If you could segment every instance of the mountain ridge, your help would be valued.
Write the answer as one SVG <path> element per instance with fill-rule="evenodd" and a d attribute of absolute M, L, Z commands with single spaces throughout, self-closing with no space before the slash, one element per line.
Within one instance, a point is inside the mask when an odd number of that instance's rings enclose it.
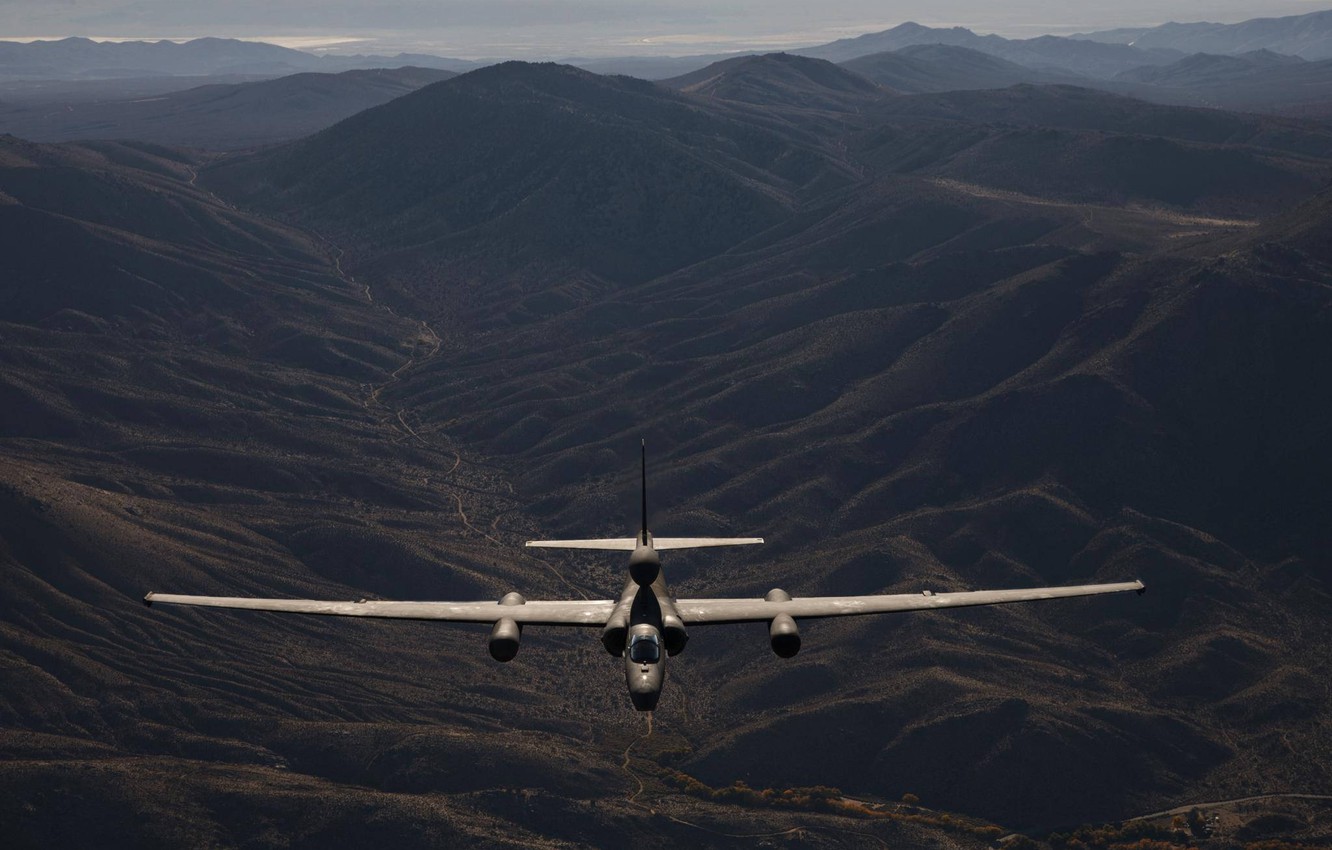
<path fill-rule="evenodd" d="M 657 81 L 658 85 L 699 96 L 767 106 L 789 106 L 854 113 L 890 93 L 861 75 L 849 72 L 829 62 L 786 53 L 776 53 L 734 58 L 711 64 L 704 68 L 679 77 Z"/>
<path fill-rule="evenodd" d="M 1053 36 L 1043 36 L 1027 39 L 1007 39 L 994 34 L 981 36 L 964 27 L 932 28 L 909 22 L 888 30 L 836 41 L 821 46 L 793 51 L 799 54 L 841 63 L 865 56 L 923 44 L 937 44 L 967 48 L 991 55 L 1037 70 L 1053 70 L 1096 77 L 1108 77 L 1130 68 L 1154 64 L 1167 64 L 1183 55 L 1177 51 L 1165 49 L 1144 50 L 1130 45 L 1079 41 Z"/>
<path fill-rule="evenodd" d="M 1003 88 L 1020 83 L 1070 82 L 1070 75 L 1037 71 L 1007 60 L 967 47 L 938 44 L 917 44 L 887 52 L 870 54 L 843 62 L 841 66 L 902 92 L 912 94 L 982 88 Z"/>
<path fill-rule="evenodd" d="M 312 71 L 340 71 L 384 67 L 418 66 L 461 72 L 477 68 L 479 63 L 421 54 L 399 54 L 393 57 L 375 56 L 321 56 L 269 43 L 225 38 L 207 37 L 178 42 L 168 40 L 154 41 L 100 42 L 78 36 L 52 41 L 14 42 L 0 41 L 0 78 L 75 79 L 117 78 L 126 76 L 259 74 L 275 76 Z"/>
<path fill-rule="evenodd" d="M 66 141 L 93 138 L 130 139 L 213 150 L 245 149 L 294 139 L 316 132 L 356 113 L 455 74 L 449 71 L 407 67 L 395 69 L 352 70 L 333 75 L 308 72 L 255 82 L 208 85 L 148 98 L 68 104 L 61 110 L 51 110 L 47 104 L 0 106 L 0 130 L 37 141 Z"/>
<path fill-rule="evenodd" d="M 1194 53 L 1238 54 L 1263 49 L 1313 60 L 1332 58 L 1332 10 L 1323 10 L 1300 15 L 1275 18 L 1257 18 L 1234 24 L 1169 22 L 1156 27 L 1113 30 L 1080 34 L 1072 37 L 1111 43 L 1131 43 L 1148 48 L 1162 48 Z"/>

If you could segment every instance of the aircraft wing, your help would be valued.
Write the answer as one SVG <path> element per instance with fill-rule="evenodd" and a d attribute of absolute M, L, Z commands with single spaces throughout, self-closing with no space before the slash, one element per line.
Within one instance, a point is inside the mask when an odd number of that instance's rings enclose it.
<path fill-rule="evenodd" d="M 504 617 L 526 625 L 604 626 L 616 603 L 612 600 L 563 600 L 549 601 L 531 600 L 519 605 L 504 605 L 491 601 L 469 602 L 401 601 L 364 600 L 358 601 L 336 601 L 199 596 L 156 593 L 149 593 L 143 598 L 146 605 L 158 603 L 319 615 L 463 622 L 492 624 Z"/>
<path fill-rule="evenodd" d="M 639 543 L 638 538 L 621 538 L 569 540 L 535 540 L 526 542 L 526 547 L 538 547 L 599 550 L 608 551 L 633 551 Z M 761 544 L 765 541 L 759 537 L 735 538 L 698 537 L 700 538 L 653 538 L 653 546 L 658 551 Z"/>
<path fill-rule="evenodd" d="M 798 597 L 780 601 L 768 601 L 764 599 L 685 599 L 675 601 L 675 607 L 685 625 L 720 624 L 770 620 L 783 612 L 796 619 L 806 619 L 988 605 L 1094 595 L 1129 591 L 1144 592 L 1146 588 L 1141 581 L 1108 584 L 944 593 L 932 593 L 828 597 Z"/>

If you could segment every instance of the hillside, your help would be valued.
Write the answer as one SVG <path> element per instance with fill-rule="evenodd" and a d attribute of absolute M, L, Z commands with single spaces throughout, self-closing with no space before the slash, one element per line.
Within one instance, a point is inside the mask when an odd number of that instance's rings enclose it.
<path fill-rule="evenodd" d="M 627 280 L 642 280 L 722 252 L 783 220 L 809 187 L 828 187 L 849 181 L 848 173 L 817 147 L 638 80 L 601 77 L 565 66 L 505 63 L 432 86 L 356 117 L 290 147 L 213 170 L 208 181 L 265 208 L 282 210 L 384 258 L 384 269 L 374 272 L 401 286 L 418 287 L 444 273 L 462 276 L 450 299 L 492 298 L 501 290 L 518 305 L 528 294 L 551 310 L 584 292 Z M 484 292 L 473 292 L 468 277 L 485 279 Z"/>
<path fill-rule="evenodd" d="M 265 81 L 203 86 L 153 97 L 124 100 L 93 100 L 69 103 L 55 109 L 51 103 L 37 101 L 9 107 L 0 105 L 0 131 L 27 139 L 46 142 L 91 139 L 123 139 L 215 150 L 245 149 L 298 138 L 317 132 L 345 118 L 435 82 L 455 76 L 454 72 L 410 67 L 387 70 L 346 71 L 340 74 L 302 73 Z"/>
<path fill-rule="evenodd" d="M 1328 570 L 1332 323 L 1328 129 L 1317 124 L 1152 105 L 1060 85 L 884 98 L 863 112 L 797 123 L 787 88 L 744 85 L 737 101 L 554 66 L 509 63 L 426 86 L 302 140 L 252 154 L 207 158 L 149 145 L 0 143 L 0 243 L 13 274 L 0 305 L 0 671 L 0 818 L 17 847 L 108 843 L 116 846 L 324 846 L 331 843 L 752 847 L 755 841 L 979 849 L 1017 828 L 1052 850 L 1076 846 L 1050 833 L 1196 803 L 1332 784 Z M 526 554 L 526 538 L 623 534 L 636 517 L 638 441 L 648 440 L 652 528 L 664 534 L 763 534 L 765 546 L 665 559 L 677 596 L 905 592 L 1143 579 L 1146 596 L 803 623 L 804 650 L 788 661 L 771 654 L 761 625 L 695 628 L 650 725 L 626 705 L 621 668 L 588 633 L 532 627 L 511 664 L 488 659 L 483 628 L 143 608 L 145 590 L 344 599 L 608 598 L 623 582 L 621 562 L 589 553 Z M 1326 812 L 1278 800 L 1236 809 L 1218 843 L 1266 837 L 1316 847 L 1330 836 Z M 1115 842 L 1201 848 L 1163 821 Z M 829 66 L 772 60 L 753 67 L 780 80 Z"/>

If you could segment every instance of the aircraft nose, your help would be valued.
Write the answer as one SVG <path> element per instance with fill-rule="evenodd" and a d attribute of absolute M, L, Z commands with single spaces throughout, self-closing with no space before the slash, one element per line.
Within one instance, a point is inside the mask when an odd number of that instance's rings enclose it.
<path fill-rule="evenodd" d="M 659 698 L 661 690 L 661 682 L 658 670 L 652 667 L 641 668 L 638 664 L 628 670 L 628 688 L 633 706 L 640 711 L 649 711 L 654 710 Z"/>
<path fill-rule="evenodd" d="M 635 689 L 630 689 L 631 700 L 636 710 L 641 711 L 650 711 L 654 710 L 659 700 L 660 691 L 656 690 L 648 690 L 642 691 Z"/>

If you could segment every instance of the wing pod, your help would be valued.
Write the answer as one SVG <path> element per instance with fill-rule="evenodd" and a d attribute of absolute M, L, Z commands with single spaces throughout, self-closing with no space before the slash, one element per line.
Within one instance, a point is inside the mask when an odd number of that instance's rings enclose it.
<path fill-rule="evenodd" d="M 770 643 L 773 652 L 781 658 L 791 658 L 799 652 L 801 641 L 797 624 L 788 613 L 778 613 L 769 623 Z M 789 594 L 780 588 L 773 588 L 764 597 L 764 603 L 790 602 L 791 598 Z"/>
<path fill-rule="evenodd" d="M 791 658 L 799 652 L 801 643 L 798 627 L 791 616 L 783 613 L 776 616 L 770 623 L 770 644 L 774 653 L 781 658 Z"/>
<path fill-rule="evenodd" d="M 521 637 L 521 627 L 515 620 L 506 617 L 499 620 L 495 623 L 490 636 L 488 647 L 490 654 L 496 661 L 505 662 L 511 661 L 516 655 L 519 649 Z"/>

